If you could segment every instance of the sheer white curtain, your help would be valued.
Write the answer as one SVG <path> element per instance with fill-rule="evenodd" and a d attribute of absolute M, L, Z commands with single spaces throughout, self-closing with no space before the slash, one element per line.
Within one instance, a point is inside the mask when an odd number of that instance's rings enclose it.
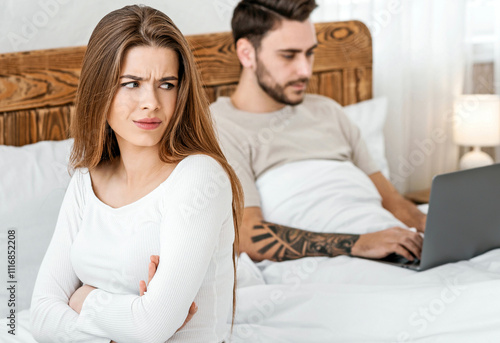
<path fill-rule="evenodd" d="M 496 0 L 467 0 L 466 17 L 466 34 L 465 38 L 466 46 L 466 70 L 464 86 L 464 93 L 468 94 L 481 93 L 495 93 L 500 95 L 500 1 Z M 496 146 L 495 162 L 500 162 L 500 146 Z"/>
<path fill-rule="evenodd" d="M 386 151 L 391 172 L 391 179 L 400 192 L 404 192 L 423 189 L 429 187 L 433 176 L 440 173 L 456 170 L 458 159 L 458 148 L 452 141 L 452 111 L 454 98 L 461 93 L 463 88 L 465 51 L 464 44 L 465 0 L 317 0 L 320 7 L 313 14 L 313 21 L 324 21 L 358 19 L 365 23 L 372 33 L 374 58 L 374 96 L 387 96 L 389 105 L 386 129 Z"/>

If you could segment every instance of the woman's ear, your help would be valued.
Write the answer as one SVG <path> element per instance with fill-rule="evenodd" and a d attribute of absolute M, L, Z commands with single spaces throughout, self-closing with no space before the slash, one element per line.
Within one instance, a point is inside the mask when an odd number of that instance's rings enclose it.
<path fill-rule="evenodd" d="M 247 68 L 254 69 L 256 62 L 256 52 L 254 47 L 248 39 L 244 38 L 240 38 L 236 44 L 236 52 L 241 64 L 243 68 Z"/>

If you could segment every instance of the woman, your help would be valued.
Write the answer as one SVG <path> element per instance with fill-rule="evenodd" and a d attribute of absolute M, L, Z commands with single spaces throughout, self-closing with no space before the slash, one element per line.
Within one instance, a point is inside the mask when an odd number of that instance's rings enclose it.
<path fill-rule="evenodd" d="M 105 15 L 92 33 L 84 59 L 76 101 L 76 115 L 72 122 L 72 135 L 75 139 L 70 164 L 77 169 L 70 183 L 61 208 L 54 235 L 39 272 L 32 300 L 32 333 L 39 342 L 166 342 L 222 342 L 228 333 L 227 318 L 232 298 L 234 315 L 235 259 L 241 205 L 241 188 L 235 175 L 218 146 L 206 100 L 189 46 L 179 30 L 166 15 L 149 7 L 128 6 Z M 159 255 L 156 272 L 143 296 L 138 290 L 139 282 L 148 276 L 147 264 L 151 255 Z M 184 321 L 193 301 L 199 306 L 198 312 L 182 330 L 175 332 Z"/>

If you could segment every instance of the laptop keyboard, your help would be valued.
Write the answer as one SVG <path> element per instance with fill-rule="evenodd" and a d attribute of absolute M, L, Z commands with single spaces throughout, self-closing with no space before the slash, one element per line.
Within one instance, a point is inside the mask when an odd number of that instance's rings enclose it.
<path fill-rule="evenodd" d="M 380 260 L 383 261 L 400 264 L 405 265 L 416 265 L 420 264 L 420 260 L 419 259 L 415 259 L 411 261 L 401 255 L 399 255 L 395 253 L 392 253 L 385 257 Z"/>

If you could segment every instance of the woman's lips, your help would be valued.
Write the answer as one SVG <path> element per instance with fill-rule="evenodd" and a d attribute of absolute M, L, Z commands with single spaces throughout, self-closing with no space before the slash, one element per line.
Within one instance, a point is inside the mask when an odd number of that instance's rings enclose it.
<path fill-rule="evenodd" d="M 133 121 L 135 125 L 142 129 L 148 130 L 152 130 L 155 129 L 161 125 L 161 121 L 159 119 L 155 118 L 145 118 L 137 121 Z"/>

